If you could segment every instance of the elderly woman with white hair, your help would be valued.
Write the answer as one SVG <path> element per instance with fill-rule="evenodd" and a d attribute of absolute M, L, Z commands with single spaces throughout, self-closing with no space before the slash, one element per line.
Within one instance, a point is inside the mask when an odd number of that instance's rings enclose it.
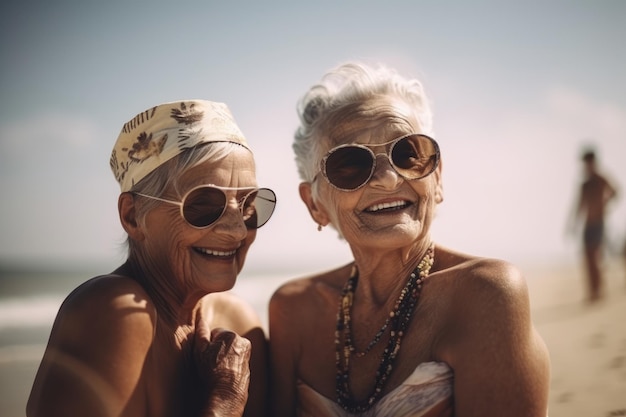
<path fill-rule="evenodd" d="M 521 272 L 508 262 L 461 253 L 436 243 L 431 228 L 437 206 L 443 201 L 442 160 L 444 155 L 433 136 L 430 106 L 419 81 L 405 78 L 384 67 L 374 68 L 358 63 L 348 63 L 331 71 L 303 97 L 299 107 L 301 124 L 296 133 L 294 147 L 300 178 L 299 192 L 319 230 L 326 226 L 334 228 L 350 247 L 354 258 L 349 264 L 283 284 L 270 300 L 270 345 L 274 394 L 272 400 L 274 417 L 311 416 L 467 417 L 472 416 L 542 417 L 546 416 L 549 381 L 549 362 L 547 349 L 531 322 L 527 287 Z"/>
<path fill-rule="evenodd" d="M 118 204 L 120 222 L 128 235 L 129 250 L 126 262 L 112 273 L 86 281 L 69 295 L 60 308 L 27 405 L 27 415 L 31 417 L 58 416 L 130 416 L 134 417 L 209 416 L 265 416 L 267 340 L 259 319 L 251 307 L 233 294 L 225 292 L 233 287 L 256 235 L 256 230 L 269 220 L 277 200 L 271 189 L 257 187 L 253 154 L 225 104 L 201 100 L 189 100 L 161 104 L 139 114 L 123 126 L 110 159 L 112 170 L 121 188 Z"/>

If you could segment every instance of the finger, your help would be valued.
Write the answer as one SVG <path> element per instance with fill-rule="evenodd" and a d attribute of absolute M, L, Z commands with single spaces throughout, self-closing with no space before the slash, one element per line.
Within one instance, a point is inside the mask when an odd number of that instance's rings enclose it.
<path fill-rule="evenodd" d="M 196 318 L 195 329 L 195 339 L 202 339 L 207 341 L 207 342 L 211 340 L 212 333 L 209 325 L 206 320 L 202 319 L 199 313 Z"/>
<path fill-rule="evenodd" d="M 213 330 L 211 333 L 211 341 L 206 352 L 210 359 L 210 363 L 217 365 L 220 361 L 225 360 L 236 362 L 243 361 L 248 361 L 250 356 L 251 344 L 247 339 L 241 337 L 234 332 L 218 328 Z"/>
<path fill-rule="evenodd" d="M 210 343 L 223 342 L 222 347 L 224 353 L 232 352 L 245 358 L 249 358 L 252 346 L 250 341 L 247 339 L 238 335 L 237 333 L 219 328 L 218 328 L 211 331 L 212 342 Z"/>

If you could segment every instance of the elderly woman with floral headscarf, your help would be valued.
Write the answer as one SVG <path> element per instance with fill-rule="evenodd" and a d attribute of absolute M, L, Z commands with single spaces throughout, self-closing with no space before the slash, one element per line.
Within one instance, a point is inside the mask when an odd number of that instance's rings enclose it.
<path fill-rule="evenodd" d="M 112 273 L 86 281 L 67 297 L 59 311 L 27 405 L 27 416 L 37 416 L 260 416 L 264 415 L 266 390 L 266 340 L 259 318 L 247 303 L 226 291 L 233 287 L 258 229 L 270 219 L 276 201 L 274 192 L 257 186 L 253 154 L 225 104 L 200 99 L 161 104 L 139 114 L 123 126 L 110 159 L 112 170 L 121 188 L 118 204 L 120 221 L 128 236 L 128 260 Z"/>

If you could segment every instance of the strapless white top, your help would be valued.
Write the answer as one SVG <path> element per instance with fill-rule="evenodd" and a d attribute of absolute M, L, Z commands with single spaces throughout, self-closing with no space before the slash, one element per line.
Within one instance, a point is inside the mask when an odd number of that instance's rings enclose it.
<path fill-rule="evenodd" d="M 365 412 L 358 414 L 353 414 L 346 411 L 334 401 L 322 395 L 300 380 L 297 385 L 298 399 L 298 417 L 352 417 L 356 416 L 371 417 L 454 417 L 453 390 L 453 370 L 444 362 L 426 362 L 417 366 L 413 373 L 399 386 L 385 395 L 371 408 Z"/>

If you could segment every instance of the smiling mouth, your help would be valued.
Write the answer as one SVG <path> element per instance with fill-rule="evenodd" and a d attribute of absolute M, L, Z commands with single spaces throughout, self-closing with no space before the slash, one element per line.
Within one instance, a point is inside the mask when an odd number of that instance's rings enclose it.
<path fill-rule="evenodd" d="M 203 248 L 194 247 L 194 250 L 199 253 L 206 256 L 209 256 L 221 258 L 228 258 L 232 257 L 236 254 L 236 250 L 222 251 Z"/>
<path fill-rule="evenodd" d="M 411 205 L 411 203 L 405 200 L 397 200 L 399 201 L 394 201 L 376 204 L 369 207 L 365 209 L 365 212 L 370 213 L 390 212 L 391 211 L 401 210 Z"/>

